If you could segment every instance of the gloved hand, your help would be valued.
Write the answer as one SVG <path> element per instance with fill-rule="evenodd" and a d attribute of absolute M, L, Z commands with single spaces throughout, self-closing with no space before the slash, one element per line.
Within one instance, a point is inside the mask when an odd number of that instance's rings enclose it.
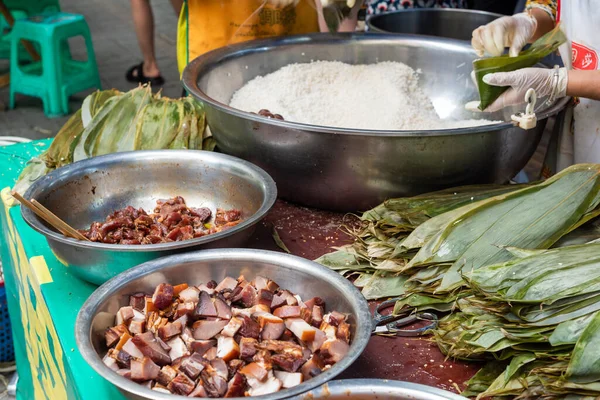
<path fill-rule="evenodd" d="M 517 56 L 521 50 L 528 42 L 535 32 L 537 27 L 537 20 L 527 13 L 522 13 L 514 15 L 502 17 L 491 22 L 474 30 L 472 34 L 472 45 L 480 57 L 484 57 L 484 52 L 488 52 L 492 56 L 501 56 L 505 47 L 509 47 L 509 55 L 513 57 Z"/>
<path fill-rule="evenodd" d="M 525 94 L 530 88 L 534 89 L 538 98 L 549 96 L 554 92 L 554 98 L 566 97 L 568 79 L 568 72 L 566 68 L 562 68 L 558 69 L 558 80 L 555 75 L 557 72 L 555 69 L 537 68 L 526 68 L 517 71 L 488 74 L 483 77 L 483 81 L 489 85 L 506 87 L 511 86 L 498 99 L 485 109 L 485 112 L 493 112 L 498 111 L 506 107 L 524 103 Z"/>
<path fill-rule="evenodd" d="M 284 8 L 291 5 L 296 6 L 299 2 L 299 0 L 267 0 L 267 3 L 272 5 L 278 8 Z"/>
<path fill-rule="evenodd" d="M 344 3 L 344 1 L 349 8 L 353 8 L 356 3 L 356 0 L 321 0 L 321 3 L 323 7 L 327 7 L 336 3 Z"/>

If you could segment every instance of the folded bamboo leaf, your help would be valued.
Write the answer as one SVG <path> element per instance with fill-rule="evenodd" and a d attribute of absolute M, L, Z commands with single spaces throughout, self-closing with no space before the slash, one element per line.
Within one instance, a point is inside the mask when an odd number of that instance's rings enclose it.
<path fill-rule="evenodd" d="M 530 48 L 521 52 L 517 57 L 511 57 L 507 55 L 496 57 L 474 60 L 473 65 L 481 102 L 479 108 L 483 111 L 498 98 L 508 88 L 488 85 L 483 80 L 484 76 L 491 73 L 504 72 L 509 72 L 528 67 L 532 67 L 548 55 L 558 50 L 559 46 L 566 42 L 566 37 L 560 28 L 558 24 L 555 29 L 543 36 L 532 44 Z"/>
<path fill-rule="evenodd" d="M 569 168 L 540 184 L 482 201 L 455 216 L 455 220 L 447 221 L 447 213 L 427 221 L 429 225 L 437 218 L 444 220 L 444 228 L 424 245 L 405 268 L 420 267 L 443 262 L 453 262 L 454 264 L 444 277 L 439 291 L 451 291 L 463 285 L 461 269 L 465 266 L 466 270 L 477 269 L 485 265 L 507 261 L 514 257 L 501 246 L 509 246 L 527 248 L 548 248 L 587 213 L 592 212 L 600 200 L 600 165 L 577 165 Z"/>
<path fill-rule="evenodd" d="M 588 314 L 588 315 L 567 321 L 559 324 L 553 332 L 549 339 L 550 345 L 556 346 L 564 344 L 575 344 L 585 329 L 595 316 L 597 314 Z"/>
<path fill-rule="evenodd" d="M 600 356 L 598 352 L 600 351 L 600 313 L 597 313 L 584 330 L 576 344 L 568 367 L 566 373 L 566 377 L 568 381 L 578 384 L 585 383 L 597 382 L 600 391 L 600 375 Z"/>
<path fill-rule="evenodd" d="M 380 271 L 376 271 L 362 287 L 362 295 L 368 300 L 378 299 L 399 296 L 405 293 L 404 284 L 407 278 L 406 276 L 398 276 Z M 359 282 L 355 282 L 356 285 L 360 287 Z"/>

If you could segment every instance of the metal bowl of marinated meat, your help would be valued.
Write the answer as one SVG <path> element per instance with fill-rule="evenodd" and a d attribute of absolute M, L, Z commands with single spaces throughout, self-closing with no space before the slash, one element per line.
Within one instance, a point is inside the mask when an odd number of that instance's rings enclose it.
<path fill-rule="evenodd" d="M 518 107 L 491 114 L 472 113 L 465 110 L 465 103 L 480 98 L 471 77 L 472 61 L 478 56 L 467 42 L 442 38 L 410 35 L 370 34 L 340 34 L 281 37 L 227 46 L 202 55 L 189 64 L 183 74 L 183 82 L 188 91 L 205 105 L 207 120 L 219 149 L 226 153 L 251 161 L 269 173 L 277 183 L 280 197 L 290 201 L 320 208 L 344 211 L 366 210 L 389 198 L 412 195 L 460 185 L 482 183 L 505 183 L 515 176 L 533 154 L 541 138 L 547 118 L 563 109 L 569 99 L 560 99 L 549 107 L 539 102 L 538 123 L 534 129 L 524 130 L 508 122 L 468 128 L 422 131 L 391 131 L 337 128 L 304 124 L 267 118 L 232 108 L 228 105 L 234 93 L 255 77 L 271 73 L 291 63 L 308 63 L 312 60 L 339 61 L 351 64 L 369 64 L 386 61 L 402 62 L 421 72 L 419 82 L 440 117 L 448 119 L 482 119 L 511 121 L 511 114 L 524 111 Z"/>
<path fill-rule="evenodd" d="M 355 379 L 351 380 L 341 380 L 333 381 L 311 391 L 297 397 L 298 400 L 311 400 L 316 399 L 339 400 L 343 399 L 348 400 L 358 399 L 363 400 L 466 400 L 465 397 L 446 391 L 428 386 L 406 382 L 386 380 L 370 379 Z"/>
<path fill-rule="evenodd" d="M 80 278 L 96 284 L 100 284 L 135 265 L 170 254 L 211 247 L 239 247 L 250 237 L 256 224 L 265 216 L 275 202 L 277 193 L 275 184 L 267 173 L 246 161 L 222 154 L 203 151 L 181 150 L 160 150 L 115 153 L 78 162 L 56 170 L 35 182 L 24 195 L 26 199 L 35 199 L 75 229 L 89 229 L 92 222 L 102 221 L 114 211 L 130 206 L 152 211 L 158 200 L 182 196 L 190 207 L 208 207 L 214 215 L 216 208 L 241 210 L 242 222 L 228 229 L 195 239 L 165 243 L 137 245 L 109 244 L 71 239 L 57 232 L 26 207 L 21 208 L 23 219 L 34 229 L 45 236 L 55 256 Z"/>
<path fill-rule="evenodd" d="M 325 301 L 327 310 L 334 310 L 347 314 L 351 333 L 349 350 L 344 358 L 320 374 L 294 387 L 256 398 L 271 400 L 289 398 L 315 388 L 331 380 L 351 365 L 365 349 L 371 334 L 371 317 L 366 300 L 351 283 L 338 274 L 314 262 L 286 254 L 259 250 L 243 249 L 211 250 L 175 255 L 151 261 L 126 271 L 107 282 L 96 290 L 84 304 L 76 320 L 75 331 L 77 346 L 86 362 L 99 374 L 117 387 L 129 399 L 173 399 L 174 395 L 161 393 L 124 378 L 103 363 L 102 358 L 106 352 L 104 336 L 106 329 L 115 325 L 115 316 L 120 307 L 129 305 L 129 296 L 139 292 L 150 293 L 161 283 L 198 285 L 213 280 L 218 282 L 227 276 L 234 277 L 242 275 L 249 281 L 259 275 L 269 279 L 305 299 L 317 296 Z"/>
<path fill-rule="evenodd" d="M 503 16 L 499 14 L 475 10 L 431 8 L 433 9 L 419 9 L 403 10 L 379 14 L 368 18 L 367 23 L 370 31 L 380 33 L 413 34 L 442 37 L 470 41 L 472 37 L 472 32 L 480 26 L 485 25 Z"/>

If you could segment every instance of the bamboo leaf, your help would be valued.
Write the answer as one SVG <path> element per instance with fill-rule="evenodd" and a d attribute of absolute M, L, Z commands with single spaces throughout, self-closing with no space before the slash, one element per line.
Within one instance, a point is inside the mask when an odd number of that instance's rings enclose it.
<path fill-rule="evenodd" d="M 566 378 L 570 381 L 576 383 L 588 383 L 600 381 L 600 357 L 597 355 L 600 348 L 600 313 L 597 313 L 584 330 L 576 344 L 568 367 L 566 373 Z M 598 382 L 599 389 L 600 391 L 600 382 Z"/>
<path fill-rule="evenodd" d="M 532 44 L 530 48 L 522 52 L 516 57 L 511 57 L 507 55 L 496 57 L 474 60 L 473 65 L 481 102 L 479 107 L 483 111 L 508 88 L 488 85 L 483 80 L 484 76 L 491 73 L 513 71 L 524 68 L 533 66 L 539 62 L 545 57 L 553 52 L 557 51 L 559 46 L 566 42 L 566 37 L 558 24 L 555 29 L 549 32 Z"/>

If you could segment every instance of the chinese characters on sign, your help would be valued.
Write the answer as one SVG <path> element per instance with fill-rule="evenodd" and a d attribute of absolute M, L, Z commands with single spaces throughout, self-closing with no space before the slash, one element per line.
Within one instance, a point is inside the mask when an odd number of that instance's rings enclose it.
<path fill-rule="evenodd" d="M 594 70 L 598 69 L 598 54 L 594 50 L 582 45 L 572 41 L 572 61 L 573 69 L 578 70 Z"/>

